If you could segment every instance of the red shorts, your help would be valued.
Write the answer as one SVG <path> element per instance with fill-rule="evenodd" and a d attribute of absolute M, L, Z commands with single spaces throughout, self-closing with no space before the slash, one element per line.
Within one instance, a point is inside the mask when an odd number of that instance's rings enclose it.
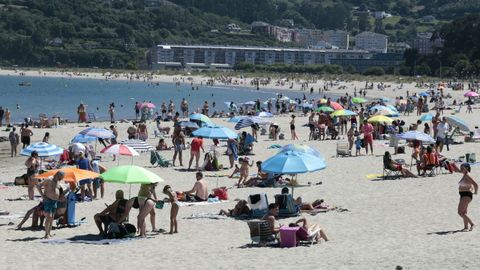
<path fill-rule="evenodd" d="M 372 145 L 373 141 L 373 136 L 372 135 L 368 135 L 364 137 L 365 143 L 371 143 Z"/>

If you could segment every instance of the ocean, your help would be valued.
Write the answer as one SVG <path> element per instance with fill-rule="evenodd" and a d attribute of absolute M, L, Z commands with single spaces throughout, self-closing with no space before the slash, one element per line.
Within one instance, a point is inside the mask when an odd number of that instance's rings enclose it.
<path fill-rule="evenodd" d="M 216 86 L 212 87 L 198 85 L 199 90 L 192 90 L 191 84 L 186 81 L 179 86 L 172 83 L 166 83 L 152 84 L 148 82 L 73 78 L 32 77 L 20 76 L 0 76 L 0 106 L 11 109 L 13 122 L 21 122 L 26 116 L 37 120 L 40 114 L 45 114 L 49 117 L 56 114 L 72 122 L 77 120 L 76 108 L 82 102 L 87 105 L 87 113 L 95 113 L 97 120 L 108 120 L 108 107 L 111 102 L 115 102 L 115 120 L 135 118 L 134 106 L 136 101 L 141 102 L 145 101 L 155 103 L 158 111 L 162 102 L 174 101 L 177 110 L 179 110 L 180 103 L 183 97 L 189 102 L 189 110 L 192 111 L 202 106 L 206 100 L 210 106 L 210 113 L 229 110 L 225 102 L 233 101 L 239 103 L 260 99 L 262 102 L 280 93 L 291 98 L 303 98 L 303 92 L 284 91 L 264 89 L 257 90 L 251 88 L 232 86 Z M 23 82 L 28 82 L 31 86 L 19 86 Z M 212 107 L 214 101 L 217 106 Z"/>

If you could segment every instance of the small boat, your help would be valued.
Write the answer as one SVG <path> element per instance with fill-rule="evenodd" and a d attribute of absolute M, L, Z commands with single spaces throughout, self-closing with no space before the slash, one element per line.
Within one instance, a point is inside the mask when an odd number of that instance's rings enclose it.
<path fill-rule="evenodd" d="M 27 87 L 33 85 L 29 82 L 22 82 L 17 85 L 24 87 Z"/>

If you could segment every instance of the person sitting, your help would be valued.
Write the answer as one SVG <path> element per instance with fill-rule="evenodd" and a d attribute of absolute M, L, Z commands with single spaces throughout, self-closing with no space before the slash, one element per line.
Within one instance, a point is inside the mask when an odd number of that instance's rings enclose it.
<path fill-rule="evenodd" d="M 203 179 L 203 173 L 201 172 L 197 172 L 196 174 L 196 178 L 197 180 L 191 190 L 184 192 L 187 194 L 193 195 L 194 202 L 195 201 L 207 201 L 209 195 L 208 190 L 208 186 L 207 182 Z"/>
<path fill-rule="evenodd" d="M 425 153 L 421 156 L 421 160 L 418 164 L 417 162 L 417 167 L 418 175 L 425 175 L 427 170 L 430 170 L 439 165 L 438 161 L 437 156 L 431 146 L 428 146 Z M 424 172 L 422 174 L 421 170 L 422 171 Z"/>
<path fill-rule="evenodd" d="M 251 187 L 256 186 L 262 182 L 268 179 L 268 173 L 263 172 L 261 169 L 262 161 L 258 161 L 256 162 L 257 170 L 257 175 L 248 179 L 248 180 L 244 182 L 244 186 L 247 187 Z"/>
<path fill-rule="evenodd" d="M 234 209 L 222 210 L 221 209 L 219 215 L 223 215 L 231 217 L 237 217 L 247 215 L 251 214 L 250 213 L 250 208 L 249 208 L 246 200 L 239 200 L 235 206 Z"/>
<path fill-rule="evenodd" d="M 305 231 L 307 233 L 305 234 L 297 234 L 297 236 L 307 236 L 311 234 L 316 231 L 318 231 L 318 232 L 315 237 L 315 239 L 318 243 L 322 238 L 326 241 L 330 241 L 329 240 L 324 230 L 317 224 L 310 224 L 305 217 L 302 217 L 294 223 L 290 223 L 288 227 L 300 227 L 300 229 Z M 306 238 L 301 238 L 298 240 L 309 241 L 308 237 L 304 237 Z"/>
<path fill-rule="evenodd" d="M 159 141 L 157 147 L 156 145 L 156 150 L 160 151 L 163 150 L 168 150 L 170 149 L 167 145 L 164 139 L 162 137 Z"/>
<path fill-rule="evenodd" d="M 412 172 L 407 169 L 402 167 L 402 164 L 399 163 L 392 160 L 391 155 L 388 151 L 386 151 L 383 158 L 384 168 L 393 171 L 398 171 L 405 177 L 416 177 Z"/>
<path fill-rule="evenodd" d="M 278 214 L 279 213 L 279 209 L 278 205 L 272 203 L 268 205 L 268 211 L 266 215 L 262 217 L 262 221 L 263 220 L 267 221 L 270 229 L 273 234 L 277 235 L 279 232 L 279 227 L 276 227 L 275 224 L 276 220 L 275 218 Z"/>
<path fill-rule="evenodd" d="M 31 228 L 33 229 L 42 228 L 43 226 L 44 221 L 43 208 L 43 202 L 40 202 L 40 203 L 29 210 L 27 212 L 21 222 L 17 225 L 16 229 L 21 229 L 24 223 L 32 216 L 32 223 Z"/>
<path fill-rule="evenodd" d="M 94 215 L 94 219 L 98 229 L 100 235 L 104 235 L 107 231 L 108 227 L 111 223 L 115 223 L 120 224 L 125 220 L 125 213 L 127 200 L 124 198 L 124 194 L 122 190 L 117 190 L 115 195 L 116 199 L 115 201 L 101 212 Z"/>

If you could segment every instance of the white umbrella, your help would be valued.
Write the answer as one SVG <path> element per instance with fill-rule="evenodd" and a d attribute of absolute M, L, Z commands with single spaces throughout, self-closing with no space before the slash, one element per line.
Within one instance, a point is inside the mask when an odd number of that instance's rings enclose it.
<path fill-rule="evenodd" d="M 64 149 L 59 147 L 55 145 L 42 142 L 34 144 L 33 144 L 23 149 L 20 153 L 23 156 L 30 156 L 33 151 L 37 152 L 39 157 L 47 157 L 60 155 L 62 154 Z"/>
<path fill-rule="evenodd" d="M 126 145 L 132 148 L 138 152 L 146 152 L 150 151 L 154 149 L 154 147 L 141 140 L 123 140 L 125 141 L 121 141 L 120 144 Z"/>

